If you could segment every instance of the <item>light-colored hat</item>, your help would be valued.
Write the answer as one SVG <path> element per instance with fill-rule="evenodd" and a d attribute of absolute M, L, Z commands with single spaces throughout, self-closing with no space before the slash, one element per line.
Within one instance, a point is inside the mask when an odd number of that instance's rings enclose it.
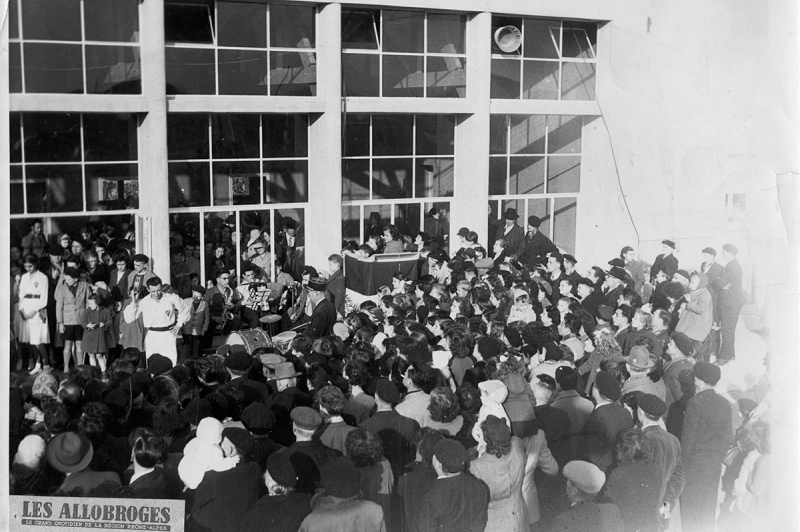
<path fill-rule="evenodd" d="M 508 389 L 502 381 L 498 380 L 488 380 L 478 384 L 480 390 L 491 398 L 497 403 L 502 404 L 508 396 Z"/>
<path fill-rule="evenodd" d="M 595 465 L 588 462 L 575 460 L 567 463 L 564 467 L 563 472 L 564 476 L 583 492 L 594 495 L 600 491 L 605 483 L 606 475 Z"/>
<path fill-rule="evenodd" d="M 28 435 L 20 443 L 14 458 L 13 463 L 22 465 L 32 469 L 37 469 L 45 455 L 46 443 L 39 435 Z"/>

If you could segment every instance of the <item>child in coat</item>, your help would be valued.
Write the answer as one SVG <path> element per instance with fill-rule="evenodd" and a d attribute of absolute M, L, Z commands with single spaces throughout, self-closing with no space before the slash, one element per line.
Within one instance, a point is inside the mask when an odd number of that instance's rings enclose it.
<path fill-rule="evenodd" d="M 96 294 L 91 294 L 87 300 L 87 308 L 82 311 L 81 319 L 81 323 L 84 328 L 84 333 L 82 343 L 83 351 L 88 354 L 91 366 L 99 366 L 102 372 L 106 372 L 106 354 L 108 350 L 108 346 L 106 330 L 111 326 L 112 317 L 111 312 L 108 308 L 101 308 L 99 304 L 99 296 Z"/>

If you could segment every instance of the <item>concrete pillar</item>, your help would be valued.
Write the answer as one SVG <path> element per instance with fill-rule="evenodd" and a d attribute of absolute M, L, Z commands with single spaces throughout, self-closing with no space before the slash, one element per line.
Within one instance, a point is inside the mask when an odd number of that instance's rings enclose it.
<path fill-rule="evenodd" d="M 456 132 L 456 175 L 450 221 L 451 237 L 455 245 L 455 234 L 460 227 L 467 227 L 477 232 L 481 243 L 487 244 L 487 220 L 489 157 L 490 98 L 491 42 L 491 13 L 485 12 L 474 15 L 468 22 L 467 33 L 467 97 L 472 114 L 459 116 Z"/>
<path fill-rule="evenodd" d="M 167 124 L 165 88 L 166 84 L 165 69 L 164 4 L 163 0 L 148 0 L 140 5 L 142 95 L 146 98 L 148 111 L 142 118 L 139 130 L 139 215 L 150 219 L 151 232 L 149 236 L 150 249 L 140 251 L 150 254 L 154 272 L 167 282 L 169 278 L 169 240 L 167 139 Z"/>
<path fill-rule="evenodd" d="M 342 136 L 341 95 L 341 4 L 328 4 L 320 9 L 317 19 L 318 76 L 317 81 L 318 96 L 325 104 L 321 115 L 313 116 L 310 128 L 309 171 L 309 203 L 305 213 L 306 263 L 326 270 L 328 255 L 341 251 L 341 213 L 342 181 L 341 174 Z"/>

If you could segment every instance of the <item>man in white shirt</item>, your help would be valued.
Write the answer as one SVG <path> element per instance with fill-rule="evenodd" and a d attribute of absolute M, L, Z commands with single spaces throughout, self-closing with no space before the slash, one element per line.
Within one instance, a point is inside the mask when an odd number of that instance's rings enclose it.
<path fill-rule="evenodd" d="M 189 320 L 191 313 L 191 307 L 185 304 L 178 295 L 163 293 L 161 279 L 155 275 L 146 282 L 149 296 L 141 299 L 134 298 L 133 302 L 124 311 L 126 321 L 132 322 L 142 316 L 144 327 L 148 330 L 145 339 L 145 350 L 148 357 L 157 353 L 170 359 L 173 365 L 177 364 L 176 338 L 181 332 L 182 326 Z"/>

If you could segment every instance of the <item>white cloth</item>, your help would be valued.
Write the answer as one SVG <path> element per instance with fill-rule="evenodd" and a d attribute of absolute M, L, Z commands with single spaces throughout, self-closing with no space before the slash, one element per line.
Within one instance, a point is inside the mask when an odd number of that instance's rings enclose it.
<path fill-rule="evenodd" d="M 124 309 L 124 317 L 127 322 L 131 323 L 141 315 L 144 327 L 148 329 L 145 338 L 145 350 L 149 357 L 156 353 L 171 359 L 173 366 L 177 364 L 176 334 L 170 331 L 154 331 L 149 329 L 165 327 L 178 324 L 177 330 L 179 335 L 182 326 L 191 318 L 191 305 L 186 305 L 178 295 L 172 294 L 163 294 L 160 300 L 156 300 L 148 296 L 141 300 L 138 305 L 130 305 Z"/>
<path fill-rule="evenodd" d="M 46 320 L 42 319 L 38 311 L 46 309 L 48 302 L 48 277 L 40 271 L 22 274 L 19 286 L 19 311 L 26 313 L 37 312 L 34 316 L 26 320 L 21 320 L 19 342 L 35 345 L 50 343 L 49 332 Z"/>

